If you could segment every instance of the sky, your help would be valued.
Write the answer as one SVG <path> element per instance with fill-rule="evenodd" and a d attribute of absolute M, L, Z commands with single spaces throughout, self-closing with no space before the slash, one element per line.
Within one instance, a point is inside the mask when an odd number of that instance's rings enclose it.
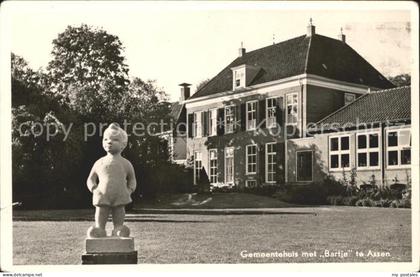
<path fill-rule="evenodd" d="M 108 32 L 118 36 L 123 43 L 126 62 L 129 66 L 131 77 L 156 80 L 156 85 L 166 91 L 172 101 L 177 101 L 181 93 L 178 84 L 185 82 L 192 84 L 192 92 L 200 81 L 214 76 L 237 57 L 241 41 L 248 52 L 253 50 L 305 34 L 308 22 L 311 17 L 318 33 L 336 39 L 342 27 L 348 44 L 385 76 L 393 76 L 404 73 L 410 73 L 412 64 L 410 12 L 407 5 L 401 6 L 389 5 L 383 2 L 367 4 L 334 2 L 312 3 L 256 2 L 220 2 L 216 3 L 202 2 L 119 2 L 44 2 L 27 3 L 15 2 L 7 8 L 11 24 L 11 50 L 25 59 L 33 69 L 45 68 L 51 59 L 52 42 L 68 25 L 79 26 L 83 23 L 102 28 Z"/>

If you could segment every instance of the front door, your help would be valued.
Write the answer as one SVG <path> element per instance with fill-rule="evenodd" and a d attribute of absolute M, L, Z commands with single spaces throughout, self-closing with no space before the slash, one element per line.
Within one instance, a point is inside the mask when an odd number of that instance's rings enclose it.
<path fill-rule="evenodd" d="M 312 181 L 312 168 L 313 162 L 312 151 L 301 151 L 296 153 L 297 165 L 297 181 Z"/>

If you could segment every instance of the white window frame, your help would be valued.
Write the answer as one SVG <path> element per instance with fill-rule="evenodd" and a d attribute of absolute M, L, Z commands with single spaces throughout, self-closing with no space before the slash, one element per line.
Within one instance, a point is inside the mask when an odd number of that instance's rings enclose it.
<path fill-rule="evenodd" d="M 250 175 L 258 173 L 257 172 L 257 164 L 258 154 L 257 156 L 258 149 L 257 144 L 249 144 L 251 145 L 246 145 L 246 161 L 245 163 L 246 175 Z M 255 163 L 249 163 L 248 157 L 252 155 L 253 156 L 255 156 Z M 255 171 L 250 171 L 248 170 L 250 165 L 254 165 L 252 166 L 255 167 Z M 249 151 L 249 147 L 254 147 L 254 153 L 250 154 Z"/>
<path fill-rule="evenodd" d="M 225 121 L 224 119 L 225 127 L 225 134 L 229 134 L 234 132 L 235 118 L 235 105 L 229 105 L 224 108 L 225 115 Z M 228 124 L 228 113 L 228 109 L 232 114 L 229 115 L 230 116 L 232 117 L 232 122 Z"/>
<path fill-rule="evenodd" d="M 256 100 L 254 101 L 250 101 L 246 102 L 246 130 L 254 130 L 256 129 L 257 121 L 257 109 L 258 101 Z M 249 116 L 251 114 L 252 119 L 250 121 Z M 251 105 L 251 110 L 248 108 L 250 108 L 249 105 Z"/>
<path fill-rule="evenodd" d="M 209 122 L 209 136 L 216 136 L 217 134 L 217 109 L 210 109 L 209 112 L 209 118 L 208 116 Z"/>
<path fill-rule="evenodd" d="M 245 88 L 246 69 L 244 65 L 233 70 L 233 90 L 235 90 L 241 88 Z M 239 85 L 236 84 L 237 80 L 239 80 Z"/>
<path fill-rule="evenodd" d="M 276 177 L 275 179 L 276 173 L 276 155 L 277 155 L 276 151 L 272 152 L 268 152 L 268 149 L 270 145 L 276 145 L 276 143 L 266 143 L 265 148 L 265 182 L 268 183 L 273 184 L 271 183 L 276 183 Z M 269 163 L 269 156 L 273 156 L 273 161 L 275 162 Z M 270 171 L 269 173 L 269 164 L 273 165 L 273 171 Z M 273 174 L 273 180 L 269 180 L 269 174 Z"/>
<path fill-rule="evenodd" d="M 313 181 L 314 169 L 313 163 L 314 155 L 313 150 L 299 150 L 297 151 L 296 152 L 295 160 L 296 176 L 296 182 L 311 182 Z M 311 180 L 303 181 L 298 180 L 298 164 L 297 166 L 298 158 L 298 153 L 302 153 L 300 152 L 311 152 L 311 165 L 312 169 L 311 172 L 312 172 L 311 176 Z"/>
<path fill-rule="evenodd" d="M 272 128 L 276 127 L 277 123 L 276 116 L 276 111 L 277 97 L 268 97 L 270 98 L 266 98 L 266 128 Z"/>
<path fill-rule="evenodd" d="M 290 125 L 293 126 L 298 124 L 299 116 L 299 100 L 298 93 L 288 93 L 285 98 L 286 108 L 286 125 Z M 293 111 L 293 107 L 296 106 L 296 122 L 289 122 L 289 116 L 288 112 L 289 110 L 289 105 L 291 108 L 290 110 Z M 295 104 L 293 101 L 295 96 L 296 96 L 297 101 Z M 291 98 L 292 99 L 290 105 L 288 99 L 289 98 Z"/>
<path fill-rule="evenodd" d="M 225 150 L 225 163 L 224 167 L 225 167 L 224 173 L 225 177 L 225 183 L 233 185 L 234 183 L 234 147 L 226 147 Z M 232 159 L 232 180 L 228 180 L 228 176 L 227 171 L 228 173 L 227 166 L 228 166 L 227 159 L 230 158 Z M 229 149 L 230 150 L 232 151 L 232 155 L 230 156 L 228 156 Z"/>
<path fill-rule="evenodd" d="M 202 165 L 202 153 L 199 151 L 195 151 L 194 154 L 194 184 L 197 185 L 200 171 L 201 171 Z M 197 165 L 198 161 L 200 165 L 199 169 L 198 170 Z M 198 176 L 197 174 L 198 172 Z"/>
<path fill-rule="evenodd" d="M 245 187 L 251 187 L 250 185 L 249 184 L 250 182 L 254 182 L 255 184 L 256 185 L 252 186 L 253 187 L 257 187 L 257 181 L 255 180 L 246 180 L 245 183 Z"/>
<path fill-rule="evenodd" d="M 347 105 L 351 103 L 356 100 L 356 95 L 352 93 L 345 93 L 344 98 L 344 105 Z M 346 102 L 346 98 L 349 96 L 352 96 L 353 98 L 353 100 L 349 102 Z"/>
<path fill-rule="evenodd" d="M 193 127 L 193 136 L 197 138 L 201 138 L 202 136 L 202 131 L 201 116 L 202 112 L 194 112 Z"/>
<path fill-rule="evenodd" d="M 377 131 L 373 131 L 371 132 L 367 132 L 357 133 L 356 136 L 356 168 L 359 170 L 371 170 L 380 169 L 381 165 L 381 136 L 381 132 Z M 370 153 L 373 152 L 377 152 L 378 154 L 378 165 L 376 166 L 370 166 Z M 377 135 L 378 139 L 378 147 L 374 148 L 370 146 L 370 143 L 369 136 L 372 135 Z M 367 166 L 359 166 L 359 153 L 364 153 L 366 154 L 366 158 Z M 366 136 L 366 148 L 364 149 L 359 149 L 359 136 Z"/>
<path fill-rule="evenodd" d="M 210 184 L 212 184 L 213 185 L 218 183 L 218 164 L 217 153 L 217 149 L 215 148 L 213 149 L 209 149 L 209 174 Z M 215 161 L 215 166 L 213 166 L 212 161 Z M 214 157 L 216 158 L 212 158 L 212 153 L 214 153 Z"/>
<path fill-rule="evenodd" d="M 401 145 L 400 142 L 400 133 L 403 131 L 408 131 L 410 136 L 410 141 L 412 138 L 411 128 L 403 128 L 393 129 L 391 128 L 386 130 L 386 153 L 385 157 L 386 163 L 386 167 L 389 169 L 400 169 L 411 168 L 411 161 L 410 160 L 410 164 L 401 164 L 401 151 L 404 150 L 408 150 L 408 148 L 411 152 L 412 146 L 408 145 Z M 397 146 L 388 146 L 388 134 L 393 132 L 397 132 L 398 142 Z M 391 151 L 397 151 L 397 158 L 398 164 L 396 165 L 389 165 L 388 162 L 389 152 Z"/>
<path fill-rule="evenodd" d="M 329 164 L 329 170 L 332 171 L 342 171 L 343 169 L 341 165 L 341 157 L 344 153 L 349 155 L 349 166 L 344 168 L 344 170 L 348 170 L 350 169 L 352 164 L 351 159 L 351 136 L 347 134 L 343 135 L 339 135 L 329 137 L 328 152 Z M 348 137 L 349 139 L 349 149 L 347 150 L 341 150 L 341 138 L 344 137 Z M 338 155 L 338 168 L 332 168 L 331 165 L 331 156 L 333 155 Z M 331 140 L 335 138 L 338 138 L 338 150 L 332 151 L 331 148 Z"/>

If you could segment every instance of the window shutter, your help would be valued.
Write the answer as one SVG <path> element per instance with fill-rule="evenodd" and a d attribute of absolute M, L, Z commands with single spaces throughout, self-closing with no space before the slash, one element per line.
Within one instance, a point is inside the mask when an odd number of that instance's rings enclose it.
<path fill-rule="evenodd" d="M 266 100 L 264 99 L 259 101 L 258 110 L 259 108 L 258 119 L 258 126 L 260 126 L 260 128 L 265 128 L 266 124 Z"/>
<path fill-rule="evenodd" d="M 225 160 L 224 155 L 224 150 L 222 147 L 221 149 L 217 149 L 217 158 L 218 156 L 217 165 L 217 169 L 218 179 L 217 177 L 218 182 L 223 183 L 224 183 L 224 174 L 225 176 L 224 167 Z"/>
<path fill-rule="evenodd" d="M 258 165 L 257 165 L 259 169 L 260 180 L 260 185 L 264 183 L 265 183 L 265 144 L 261 144 L 259 148 L 260 148 L 258 154 Z"/>
<path fill-rule="evenodd" d="M 240 121 L 241 131 L 245 131 L 246 129 L 246 120 L 247 116 L 246 111 L 246 103 L 242 103 L 240 106 Z"/>
<path fill-rule="evenodd" d="M 209 130 L 208 126 L 209 120 L 208 115 L 209 115 L 208 111 L 206 111 L 202 112 L 201 120 L 202 122 L 202 132 L 204 137 L 208 136 L 209 134 Z"/>
<path fill-rule="evenodd" d="M 234 132 L 239 132 L 237 131 L 241 130 L 240 113 L 240 106 L 234 106 L 234 120 L 233 124 L 234 128 Z"/>
<path fill-rule="evenodd" d="M 225 125 L 224 118 L 224 108 L 219 108 L 217 111 L 217 135 L 219 135 L 219 136 L 224 134 L 224 123 Z"/>
<path fill-rule="evenodd" d="M 283 97 L 278 97 L 276 100 L 276 120 L 278 125 L 282 128 L 284 125 L 284 114 L 283 101 Z"/>
<path fill-rule="evenodd" d="M 285 182 L 285 143 L 283 142 L 279 142 L 278 144 L 277 142 L 277 147 L 276 164 L 277 168 L 276 170 L 276 174 L 277 184 L 284 184 Z"/>
<path fill-rule="evenodd" d="M 193 137 L 193 116 L 195 116 L 191 113 L 192 114 L 188 114 L 188 137 L 191 138 Z"/>

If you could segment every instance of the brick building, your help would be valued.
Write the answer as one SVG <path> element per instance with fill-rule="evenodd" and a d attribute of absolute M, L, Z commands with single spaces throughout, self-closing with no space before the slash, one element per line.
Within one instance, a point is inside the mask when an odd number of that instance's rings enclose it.
<path fill-rule="evenodd" d="M 315 137 L 309 133 L 308 127 L 356 100 L 370 91 L 393 88 L 394 86 L 379 72 L 346 43 L 344 34 L 339 34 L 339 40 L 316 34 L 314 25 L 309 24 L 306 34 L 298 37 L 249 52 L 243 48 L 239 48 L 239 56 L 235 59 L 196 93 L 184 101 L 187 121 L 187 157 L 194 161 L 194 182 L 197 183 L 200 170 L 204 167 L 212 186 L 252 186 L 268 184 L 279 184 L 298 181 L 292 173 L 296 171 L 296 151 L 287 150 L 292 142 L 297 145 L 302 141 L 316 141 Z M 328 147 L 320 150 L 328 153 Z M 301 159 L 309 160 L 309 154 Z M 311 159 L 316 159 L 313 154 Z"/>
<path fill-rule="evenodd" d="M 288 139 L 286 148 L 288 153 L 287 166 L 287 181 L 296 183 L 322 180 L 327 175 L 331 175 L 338 179 L 344 178 L 343 173 L 350 180 L 350 171 L 354 169 L 355 179 L 358 184 L 367 183 L 374 181 L 378 184 L 389 185 L 395 183 L 401 183 L 406 184 L 411 182 L 411 91 L 410 87 L 400 87 L 367 93 L 348 105 L 327 116 L 314 126 L 310 137 L 298 139 Z"/>

